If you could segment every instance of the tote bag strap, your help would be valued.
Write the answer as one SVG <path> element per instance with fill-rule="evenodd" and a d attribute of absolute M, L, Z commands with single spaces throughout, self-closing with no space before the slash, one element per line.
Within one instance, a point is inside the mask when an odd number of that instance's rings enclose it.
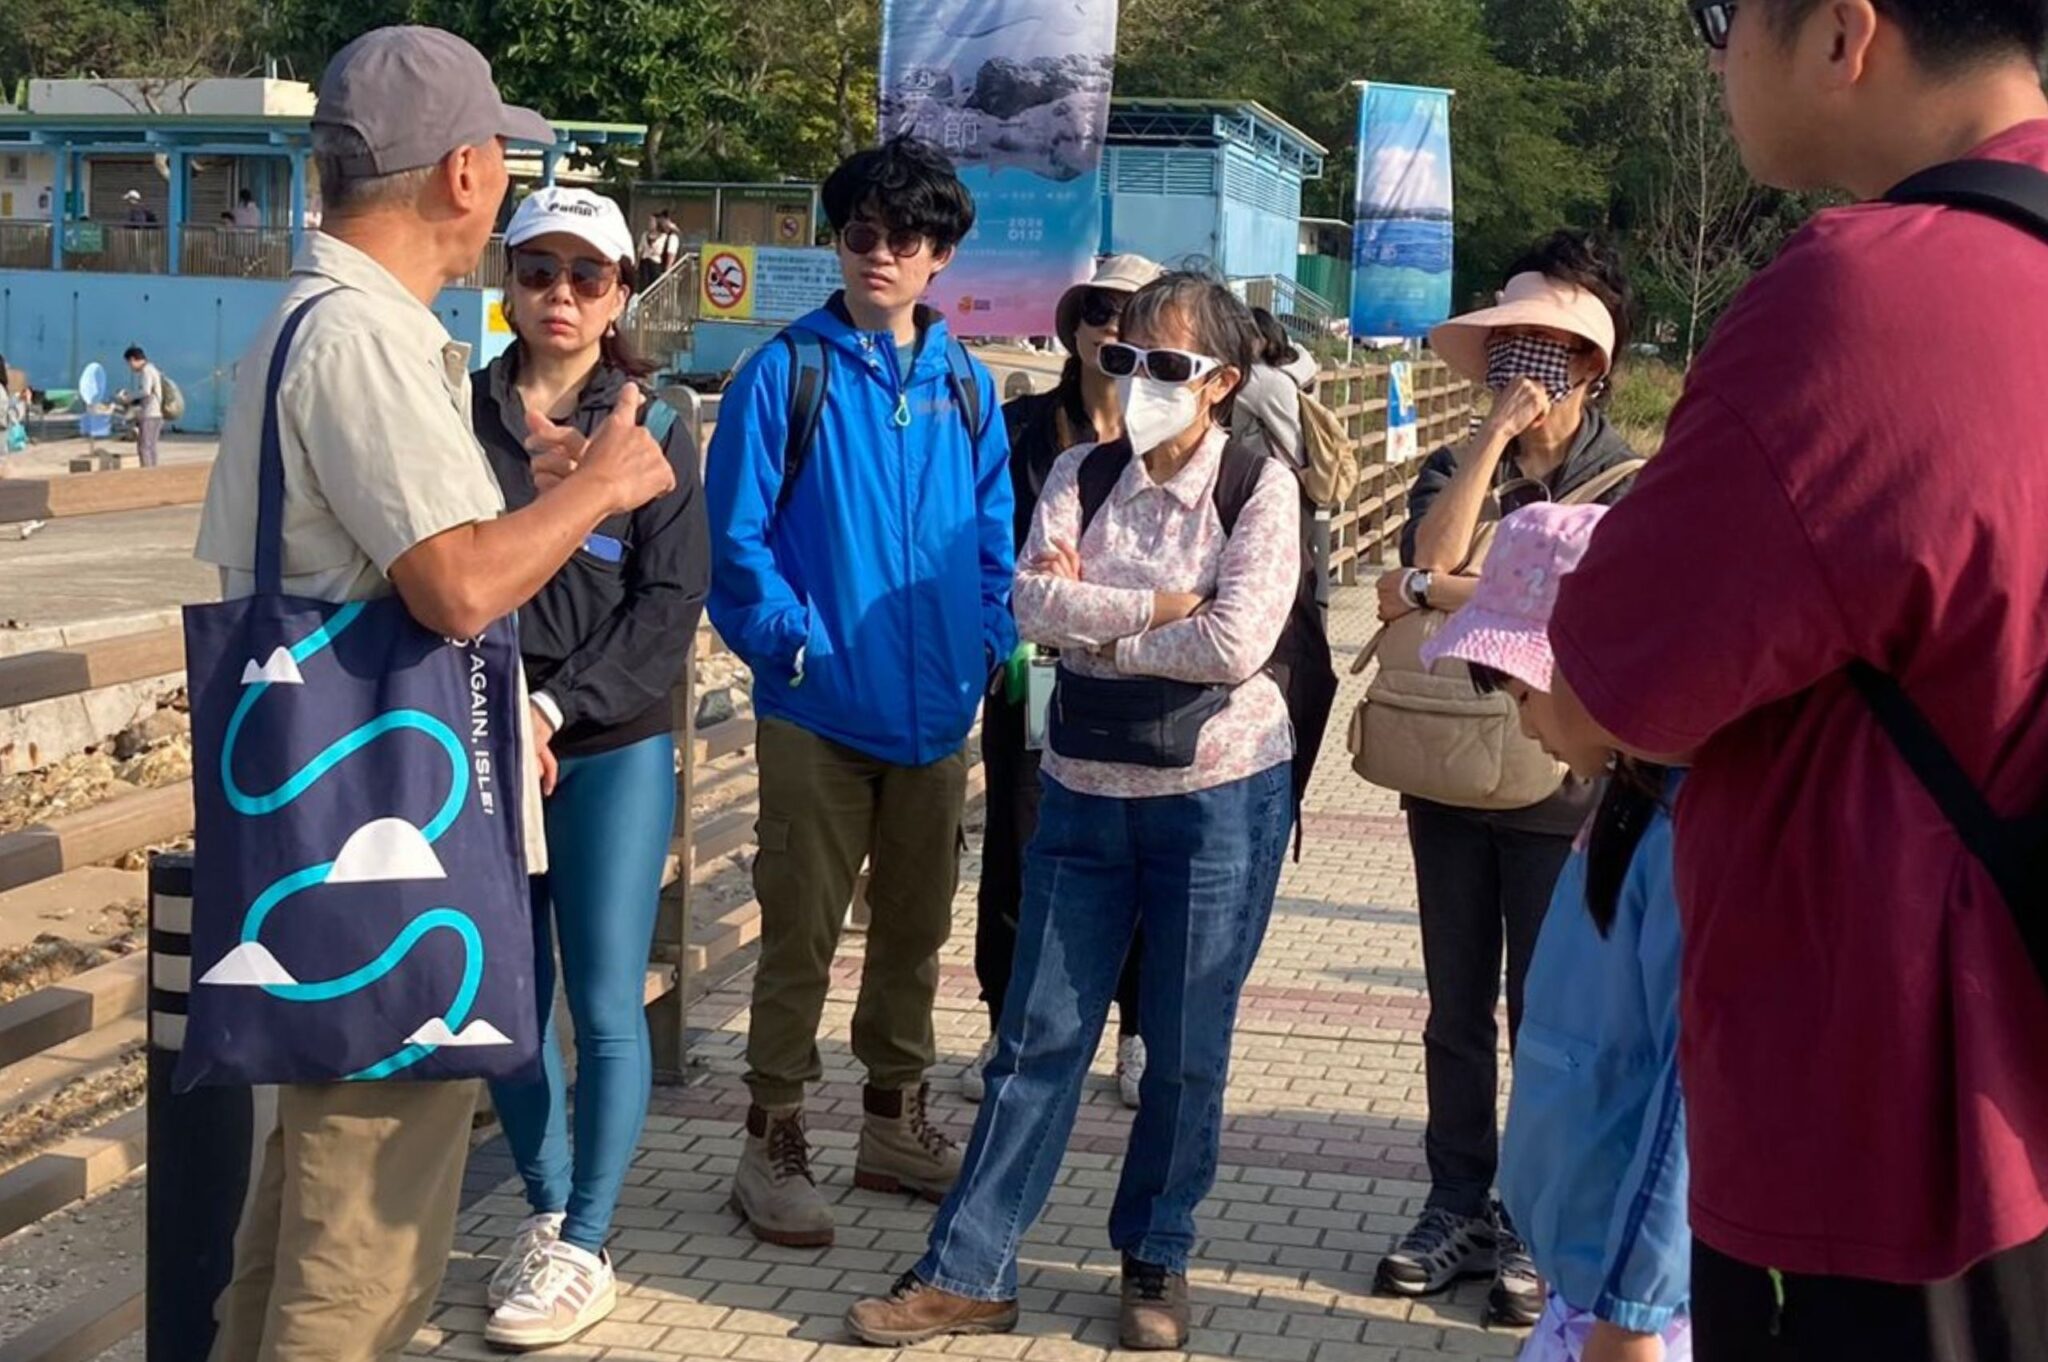
<path fill-rule="evenodd" d="M 267 375 L 258 474 L 258 512 L 255 547 L 255 574 L 257 595 L 282 595 L 284 473 L 279 408 L 279 392 L 293 341 L 303 321 L 315 306 L 338 290 L 329 290 L 304 300 L 287 317 L 276 340 Z"/>

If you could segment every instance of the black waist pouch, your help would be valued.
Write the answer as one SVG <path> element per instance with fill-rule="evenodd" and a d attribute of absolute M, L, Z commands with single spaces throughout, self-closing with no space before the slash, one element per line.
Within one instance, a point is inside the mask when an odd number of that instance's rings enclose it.
<path fill-rule="evenodd" d="M 1047 735 L 1049 748 L 1062 758 L 1168 769 L 1184 769 L 1194 766 L 1202 726 L 1229 703 L 1233 688 L 1149 677 L 1106 679 L 1083 677 L 1062 665 L 1051 702 Z"/>

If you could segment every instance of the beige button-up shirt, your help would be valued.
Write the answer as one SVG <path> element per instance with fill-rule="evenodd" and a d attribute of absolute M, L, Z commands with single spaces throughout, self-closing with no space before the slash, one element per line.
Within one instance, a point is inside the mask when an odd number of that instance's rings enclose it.
<path fill-rule="evenodd" d="M 269 367 L 282 325 L 300 301 L 332 291 L 302 322 L 277 397 L 285 481 L 283 566 L 286 595 L 331 602 L 389 595 L 388 567 L 417 544 L 454 528 L 499 516 L 505 501 L 470 422 L 469 347 L 454 342 L 439 319 L 373 258 L 331 236 L 313 232 L 296 263 L 284 298 L 238 363 L 231 403 L 202 514 L 195 556 L 220 568 L 225 599 L 253 594 L 259 463 Z M 519 705 L 528 761 L 524 819 L 529 870 L 537 874 L 547 866 L 539 794 L 525 703 Z"/>

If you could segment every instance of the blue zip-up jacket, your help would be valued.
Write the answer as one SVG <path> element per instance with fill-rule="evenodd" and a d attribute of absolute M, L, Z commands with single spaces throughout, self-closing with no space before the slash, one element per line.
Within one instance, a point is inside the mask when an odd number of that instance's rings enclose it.
<path fill-rule="evenodd" d="M 837 296 L 797 325 L 822 339 L 832 368 L 818 431 L 787 506 L 778 514 L 790 413 L 791 356 L 785 344 L 768 343 L 739 371 L 723 400 L 704 476 L 713 547 L 713 579 L 707 611 L 724 641 L 753 669 L 755 710 L 891 764 L 920 767 L 950 755 L 965 741 L 994 665 L 1016 647 L 1009 597 L 1014 565 L 1008 440 L 992 376 L 976 363 L 984 431 L 975 442 L 951 387 L 945 321 L 921 309 L 921 341 L 906 385 L 891 335 L 858 331 Z"/>
<path fill-rule="evenodd" d="M 1559 878 L 1527 977 L 1499 1180 L 1504 1201 L 1537 1266 L 1566 1303 L 1630 1331 L 1660 1334 L 1689 1302 L 1691 1241 L 1687 1217 L 1688 1167 L 1684 1109 L 1677 1069 L 1680 923 L 1673 881 L 1671 805 L 1680 783 L 1675 775 L 1630 864 L 1611 935 L 1601 938 L 1586 907 L 1586 854 L 1576 849 Z"/>

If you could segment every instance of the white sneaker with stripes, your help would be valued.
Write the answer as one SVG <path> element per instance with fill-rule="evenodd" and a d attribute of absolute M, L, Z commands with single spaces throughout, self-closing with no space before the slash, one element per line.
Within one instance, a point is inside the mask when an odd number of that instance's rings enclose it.
<path fill-rule="evenodd" d="M 610 1316 L 617 1303 L 616 1281 L 608 1256 L 594 1254 L 562 1241 L 553 1243 L 539 1266 L 492 1315 L 486 1328 L 486 1341 L 495 1347 L 516 1351 L 528 1351 L 566 1343 Z"/>
<path fill-rule="evenodd" d="M 488 1284 L 487 1301 L 489 1308 L 495 1310 L 511 1297 L 523 1281 L 539 1269 L 550 1246 L 559 1239 L 565 1215 L 558 1212 L 534 1214 L 522 1222 Z"/>

